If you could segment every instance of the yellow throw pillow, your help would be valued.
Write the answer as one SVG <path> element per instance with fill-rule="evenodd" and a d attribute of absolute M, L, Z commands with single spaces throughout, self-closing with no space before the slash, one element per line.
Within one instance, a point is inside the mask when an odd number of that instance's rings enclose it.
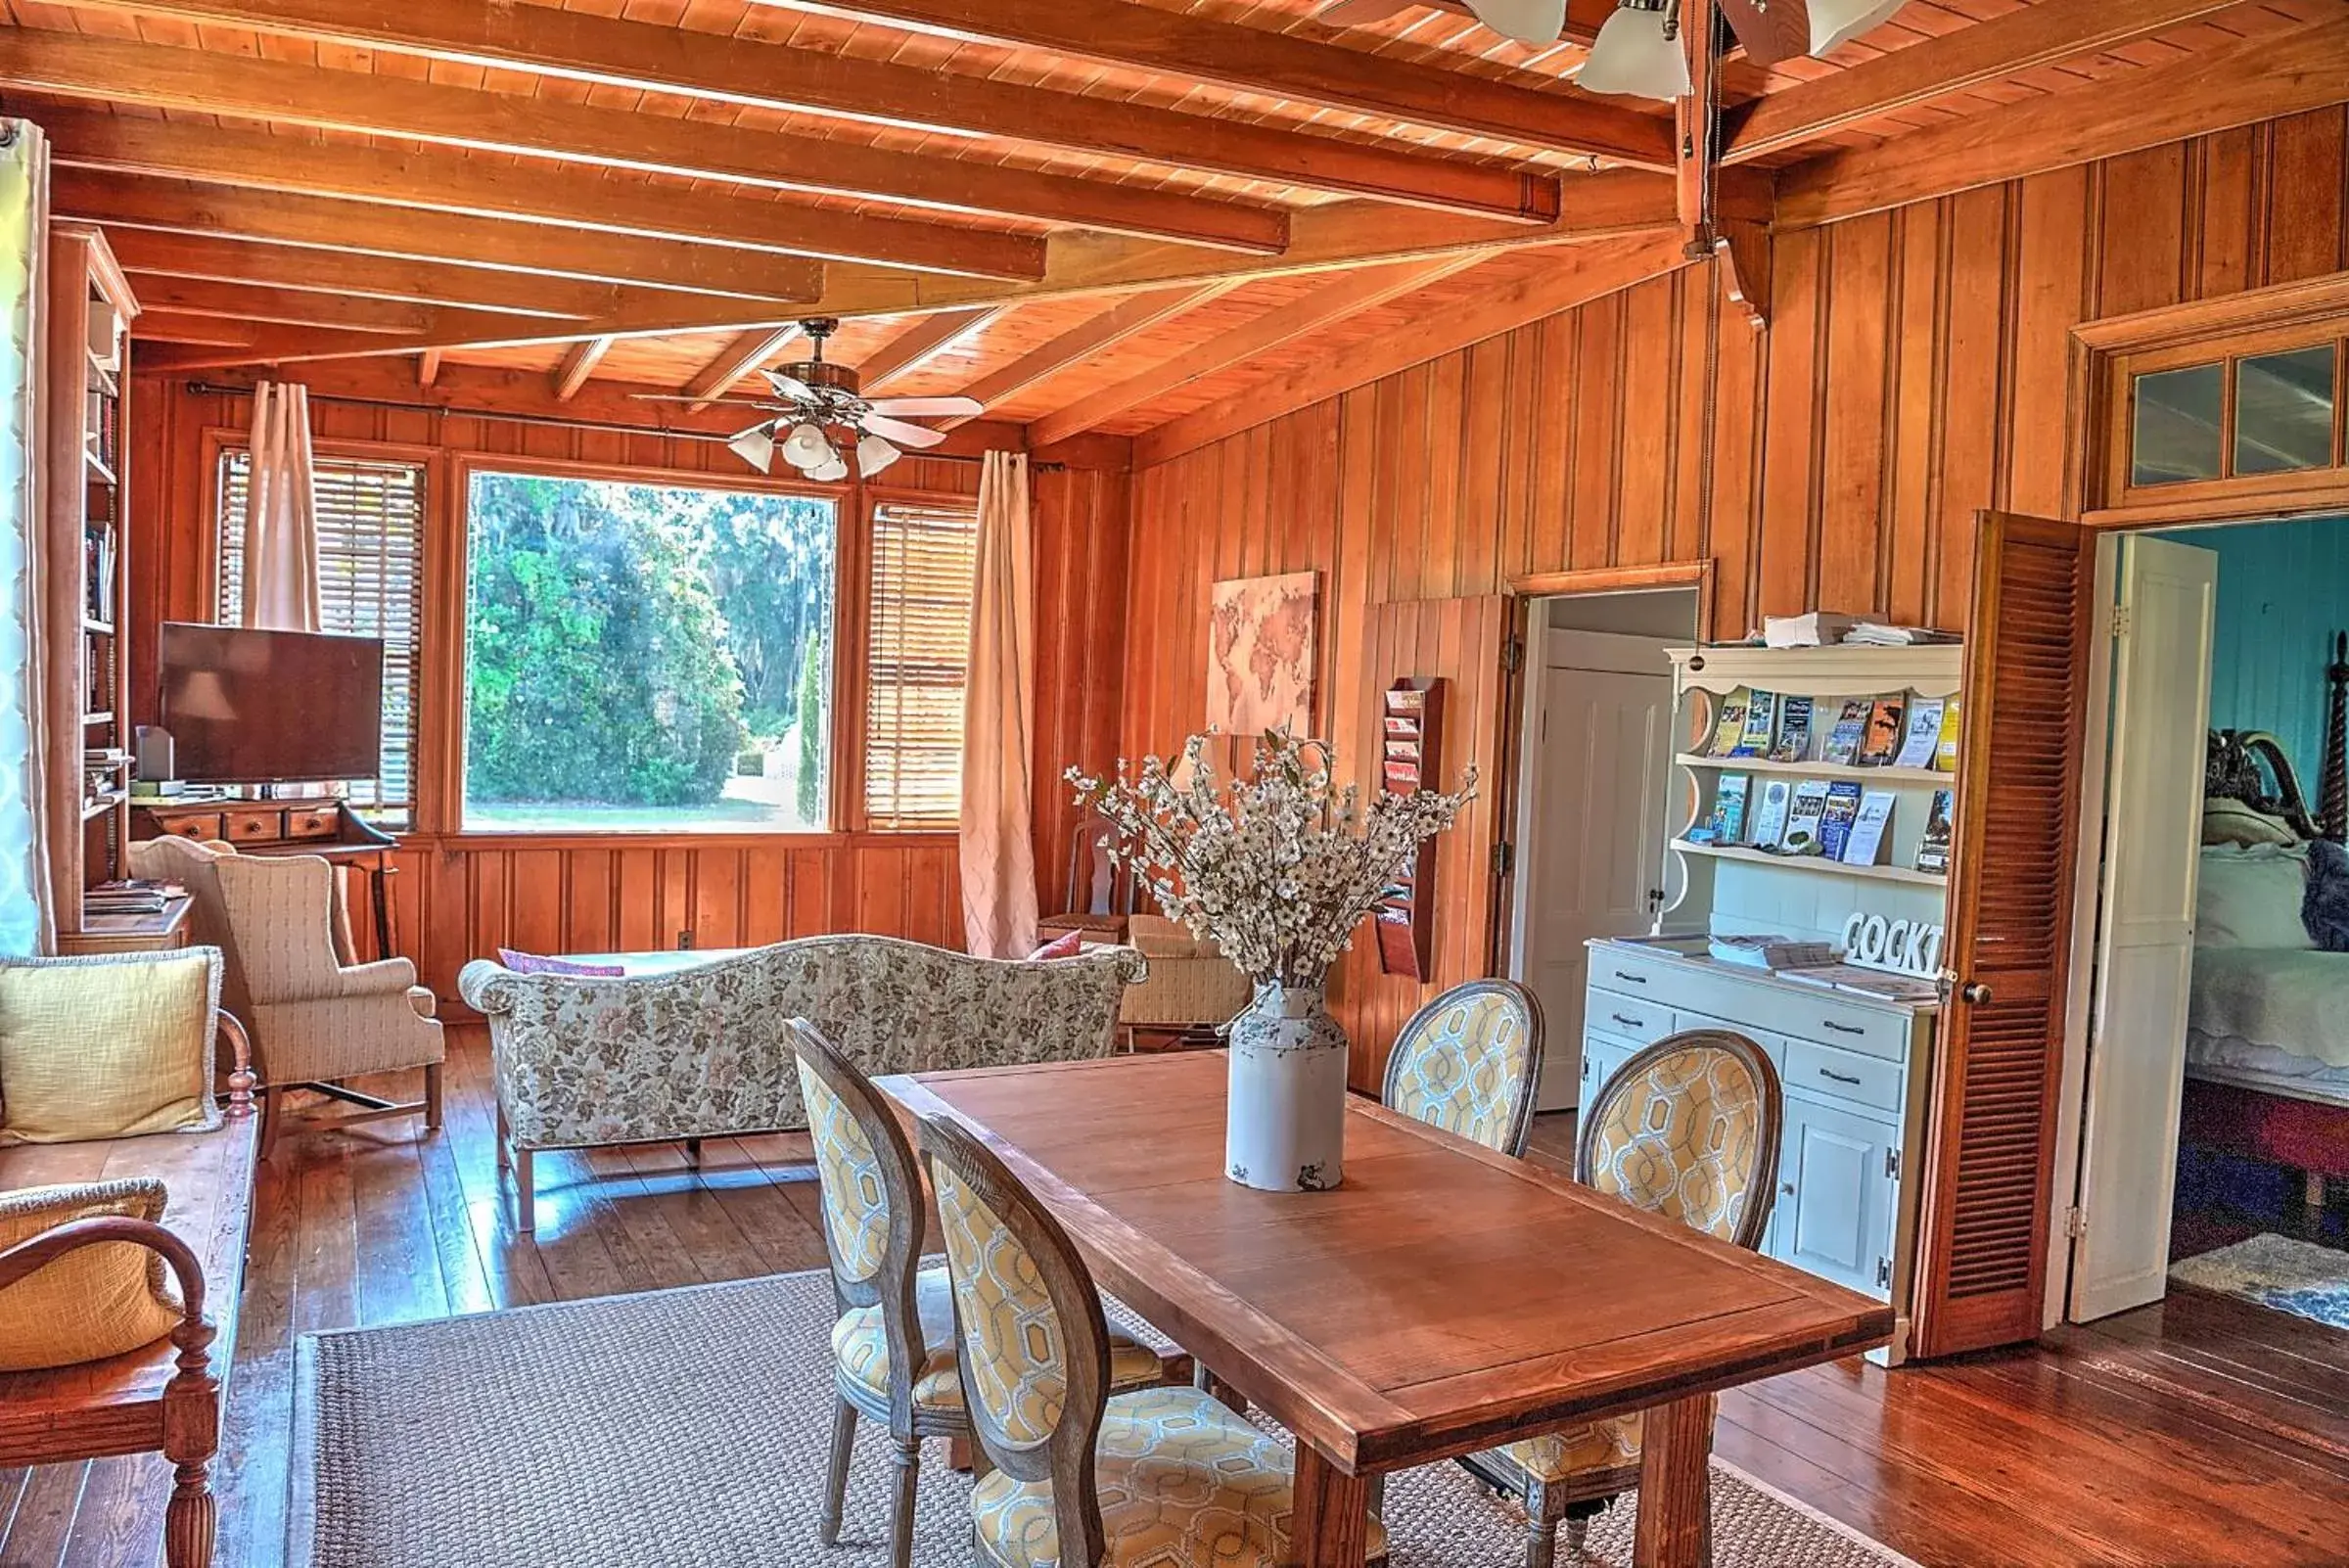
<path fill-rule="evenodd" d="M 170 1332 L 182 1319 L 182 1306 L 161 1255 L 127 1241 L 89 1245 L 66 1254 L 0 1292 L 0 1373 L 65 1366 L 120 1355 L 148 1345 Z M 123 1216 L 160 1222 L 168 1200 L 164 1183 L 152 1177 L 0 1192 L 0 1253 L 74 1220 Z"/>
<path fill-rule="evenodd" d="M 216 1128 L 221 1118 L 212 1093 L 212 1017 L 219 988 L 217 948 L 200 947 L 170 954 L 21 960 L 0 964 L 0 1143 L 75 1141 Z"/>

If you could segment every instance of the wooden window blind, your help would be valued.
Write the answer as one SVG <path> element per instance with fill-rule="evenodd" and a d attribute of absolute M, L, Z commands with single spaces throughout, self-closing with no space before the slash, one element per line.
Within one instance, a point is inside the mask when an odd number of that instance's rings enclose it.
<path fill-rule="evenodd" d="M 868 687 L 865 706 L 865 799 L 868 821 L 876 829 L 934 830 L 954 828 L 959 821 L 966 687 L 976 566 L 976 505 L 884 501 L 874 506 L 871 536 Z"/>
<path fill-rule="evenodd" d="M 353 781 L 351 799 L 399 825 L 410 822 L 414 800 L 419 634 L 422 607 L 422 534 L 427 480 L 422 464 L 318 457 L 313 465 L 320 559 L 321 630 L 382 639 L 385 648 L 382 771 L 374 781 Z M 250 485 L 250 451 L 233 447 L 222 451 L 218 477 L 216 620 L 227 625 L 242 622 L 244 594 L 244 536 Z"/>

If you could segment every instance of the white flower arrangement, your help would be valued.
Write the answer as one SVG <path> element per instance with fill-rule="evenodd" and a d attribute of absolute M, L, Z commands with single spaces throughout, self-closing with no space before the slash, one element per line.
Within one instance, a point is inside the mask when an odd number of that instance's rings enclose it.
<path fill-rule="evenodd" d="M 1411 860 L 1422 841 L 1451 826 L 1476 792 L 1477 770 L 1469 767 L 1456 793 L 1425 789 L 1406 795 L 1375 794 L 1364 808 L 1359 786 L 1335 784 L 1330 747 L 1275 729 L 1258 743 L 1253 777 L 1219 783 L 1205 754 L 1211 735 L 1192 735 L 1181 754 L 1179 773 L 1152 755 L 1133 778 L 1122 759 L 1114 782 L 1068 770 L 1080 804 L 1097 812 L 1118 836 L 1110 853 L 1147 886 L 1163 910 L 1221 950 L 1259 986 L 1319 987 L 1363 918 Z"/>

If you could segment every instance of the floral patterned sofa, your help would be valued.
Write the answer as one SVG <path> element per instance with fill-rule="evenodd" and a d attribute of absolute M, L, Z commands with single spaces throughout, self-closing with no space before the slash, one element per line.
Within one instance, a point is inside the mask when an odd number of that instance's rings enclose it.
<path fill-rule="evenodd" d="M 485 959 L 467 964 L 458 981 L 463 999 L 489 1020 L 502 1163 L 513 1167 L 521 1228 L 531 1227 L 533 1150 L 683 1140 L 697 1157 L 701 1138 L 805 1128 L 795 1056 L 781 1031 L 786 1019 L 806 1018 L 857 1066 L 874 1075 L 1101 1056 L 1112 1048 L 1123 992 L 1146 972 L 1145 959 L 1131 948 L 1106 948 L 1048 962 L 991 960 L 890 938 L 849 934 L 793 941 L 658 976 L 622 979 L 520 974 Z"/>

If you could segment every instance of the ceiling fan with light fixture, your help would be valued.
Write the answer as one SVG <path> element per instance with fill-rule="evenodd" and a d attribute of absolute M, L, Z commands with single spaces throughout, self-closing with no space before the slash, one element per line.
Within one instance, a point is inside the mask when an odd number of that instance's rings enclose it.
<path fill-rule="evenodd" d="M 723 400 L 750 403 L 770 415 L 728 438 L 727 446 L 761 473 L 770 473 L 777 454 L 811 480 L 830 483 L 850 478 L 852 456 L 858 476 L 870 479 L 899 459 L 905 448 L 928 449 L 945 441 L 946 434 L 908 422 L 909 417 L 972 417 L 983 411 L 983 404 L 964 396 L 866 398 L 856 370 L 823 359 L 824 343 L 839 327 L 837 319 L 819 318 L 800 324 L 812 346 L 810 358 L 759 371 L 771 389 L 772 398 Z M 689 398 L 665 396 L 656 400 L 697 401 Z"/>
<path fill-rule="evenodd" d="M 1588 91 L 1664 99 L 1685 96 L 1692 89 L 1685 60 L 1678 41 L 1679 0 L 1617 0 L 1617 9 L 1600 27 L 1575 82 Z M 1797 54 L 1820 55 L 1889 20 L 1907 0 L 1718 0 L 1721 13 L 1754 64 L 1767 67 Z M 1556 42 L 1566 29 L 1566 0 L 1463 0 L 1485 26 L 1537 47 Z M 1409 8 L 1421 0 L 1337 0 L 1318 14 L 1318 21 L 1335 25 L 1367 25 Z"/>

